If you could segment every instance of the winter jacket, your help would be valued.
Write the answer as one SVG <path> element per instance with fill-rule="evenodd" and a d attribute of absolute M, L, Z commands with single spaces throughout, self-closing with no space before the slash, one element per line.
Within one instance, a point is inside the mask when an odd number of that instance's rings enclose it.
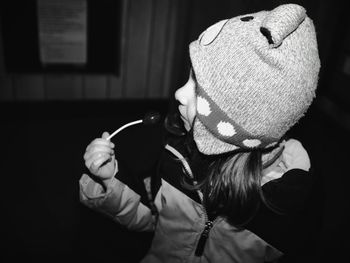
<path fill-rule="evenodd" d="M 149 251 L 142 261 L 154 263 L 163 262 L 273 262 L 279 258 L 285 253 L 298 253 L 298 247 L 306 237 L 303 223 L 304 209 L 307 202 L 310 185 L 310 176 L 308 172 L 295 166 L 291 169 L 278 164 L 265 175 L 265 182 L 262 187 L 265 195 L 273 204 L 282 209 L 283 213 L 277 213 L 262 204 L 257 213 L 244 230 L 240 230 L 229 224 L 224 217 L 218 216 L 213 221 L 209 220 L 205 207 L 201 203 L 201 193 L 188 190 L 183 185 L 183 172 L 193 173 L 189 164 L 183 155 L 181 143 L 177 145 L 166 145 L 159 167 L 160 180 L 156 192 L 154 203 L 159 214 L 155 215 L 149 207 L 140 201 L 142 197 L 117 178 L 120 170 L 106 190 L 88 174 L 83 174 L 80 180 L 80 196 L 81 202 L 91 208 L 107 215 L 116 222 L 132 230 L 143 231 L 155 231 L 151 247 Z M 291 147 L 302 147 L 300 143 L 296 141 Z M 296 160 L 304 167 L 307 160 Z"/>

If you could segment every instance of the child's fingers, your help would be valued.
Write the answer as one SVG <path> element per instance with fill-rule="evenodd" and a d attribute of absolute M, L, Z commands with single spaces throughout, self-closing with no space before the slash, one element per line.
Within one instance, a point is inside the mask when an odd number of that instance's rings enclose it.
<path fill-rule="evenodd" d="M 91 147 L 88 151 L 86 151 L 84 155 L 84 159 L 87 159 L 88 158 L 93 154 L 97 152 L 107 153 L 110 154 L 114 154 L 114 150 L 108 146 L 103 146 L 99 145 L 101 146 L 95 146 Z"/>
<path fill-rule="evenodd" d="M 108 138 L 110 134 L 107 132 L 103 132 L 102 137 L 103 139 L 107 139 Z"/>
<path fill-rule="evenodd" d="M 109 160 L 109 157 L 106 156 L 105 158 L 102 158 L 96 161 L 91 163 L 90 168 L 91 172 L 97 175 L 97 174 L 99 170 L 101 165 L 105 162 Z"/>
<path fill-rule="evenodd" d="M 95 139 L 87 146 L 86 151 L 88 151 L 91 147 L 98 146 L 108 146 L 112 148 L 114 148 L 115 145 L 111 142 L 108 140 L 100 138 L 96 138 L 98 139 Z"/>
<path fill-rule="evenodd" d="M 104 153 L 112 155 L 114 155 L 114 150 L 110 148 L 106 147 L 95 147 L 89 150 L 90 151 L 85 152 L 83 157 L 85 160 L 90 158 L 93 154 L 98 153 Z"/>
<path fill-rule="evenodd" d="M 101 152 L 96 152 L 98 153 L 94 153 L 90 158 L 86 159 L 85 163 L 86 167 L 90 169 L 92 166 L 92 164 L 97 167 L 98 167 L 103 163 L 112 157 L 112 155 L 110 154 L 105 153 Z"/>
<path fill-rule="evenodd" d="M 111 141 L 107 140 L 109 133 L 105 131 L 102 135 L 102 138 L 97 138 L 92 141 L 86 148 L 86 150 L 83 157 L 85 161 L 85 164 L 88 169 L 92 169 L 96 171 L 99 167 L 99 166 L 105 162 L 113 156 L 114 156 L 114 151 L 113 149 L 115 146 Z"/>
<path fill-rule="evenodd" d="M 106 162 L 110 160 L 111 160 L 111 156 L 109 155 L 104 155 L 104 156 L 100 158 L 95 161 L 92 162 L 92 165 L 96 167 L 99 167 Z"/>
<path fill-rule="evenodd" d="M 93 162 L 89 167 L 90 171 L 94 174 L 97 174 L 98 172 L 99 167 L 94 165 Z"/>

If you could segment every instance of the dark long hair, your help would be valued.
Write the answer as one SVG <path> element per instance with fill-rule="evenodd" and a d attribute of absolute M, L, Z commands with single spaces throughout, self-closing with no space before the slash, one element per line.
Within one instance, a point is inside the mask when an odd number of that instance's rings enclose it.
<path fill-rule="evenodd" d="M 261 200 L 264 200 L 261 188 L 262 169 L 261 158 L 261 152 L 257 150 L 249 152 L 239 152 L 219 158 L 213 162 L 209 170 L 208 176 L 201 182 L 200 187 L 202 189 L 204 198 L 203 202 L 208 211 L 214 216 L 219 215 L 225 216 L 231 224 L 237 227 L 244 227 L 255 214 L 259 207 Z"/>
<path fill-rule="evenodd" d="M 263 170 L 266 165 L 262 163 L 263 150 L 257 149 L 249 151 L 235 151 L 218 155 L 207 156 L 199 152 L 193 139 L 192 131 L 186 136 L 186 143 L 188 154 L 188 159 L 195 175 L 199 173 L 204 173 L 199 179 L 197 185 L 190 184 L 188 180 L 184 180 L 185 187 L 194 190 L 201 190 L 203 194 L 203 204 L 212 220 L 219 215 L 225 217 L 229 223 L 240 229 L 244 228 L 254 216 L 262 203 L 275 212 L 279 214 L 279 210 L 270 203 L 265 197 L 263 193 L 261 183 L 263 175 Z M 275 158 L 268 163 L 273 162 Z"/>
<path fill-rule="evenodd" d="M 183 178 L 183 186 L 190 190 L 201 190 L 203 194 L 203 204 L 212 220 L 219 215 L 225 217 L 229 223 L 240 229 L 244 228 L 254 216 L 261 205 L 263 204 L 276 213 L 281 213 L 281 211 L 266 199 L 263 193 L 261 185 L 263 174 L 263 169 L 267 167 L 277 159 L 281 152 L 278 153 L 266 163 L 262 164 L 262 156 L 267 150 L 256 149 L 249 151 L 244 151 L 240 150 L 218 155 L 205 155 L 200 153 L 193 139 L 193 130 L 186 132 L 182 126 L 182 121 L 174 116 L 166 117 L 165 128 L 169 133 L 176 137 L 184 136 L 187 159 L 198 182 L 195 186 L 192 179 L 188 175 Z"/>

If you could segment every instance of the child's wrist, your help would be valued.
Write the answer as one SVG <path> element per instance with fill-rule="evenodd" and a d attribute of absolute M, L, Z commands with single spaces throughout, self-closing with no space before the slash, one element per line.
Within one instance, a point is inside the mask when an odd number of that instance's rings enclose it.
<path fill-rule="evenodd" d="M 108 178 L 102 180 L 102 182 L 103 184 L 106 189 L 112 184 L 114 177 L 115 176 Z"/>

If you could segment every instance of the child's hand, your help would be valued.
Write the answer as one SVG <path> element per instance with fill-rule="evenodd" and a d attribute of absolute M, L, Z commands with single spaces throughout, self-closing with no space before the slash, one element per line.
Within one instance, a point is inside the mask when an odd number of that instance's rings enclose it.
<path fill-rule="evenodd" d="M 87 147 L 84 156 L 85 164 L 86 166 L 92 174 L 98 177 L 104 181 L 109 181 L 114 175 L 116 170 L 118 169 L 114 154 L 114 145 L 111 141 L 107 140 L 109 135 L 107 132 L 103 132 L 102 138 L 97 138 L 92 141 Z"/>

